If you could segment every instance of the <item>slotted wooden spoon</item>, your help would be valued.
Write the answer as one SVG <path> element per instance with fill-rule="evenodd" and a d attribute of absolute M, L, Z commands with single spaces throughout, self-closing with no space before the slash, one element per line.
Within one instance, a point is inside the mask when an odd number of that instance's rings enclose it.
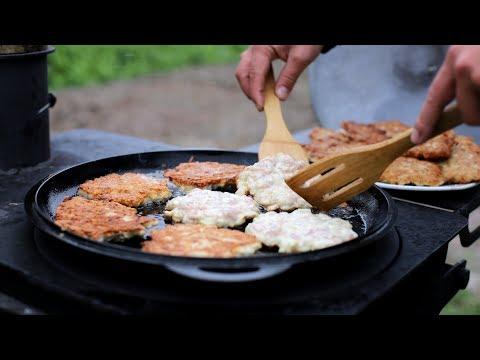
<path fill-rule="evenodd" d="M 360 147 L 326 157 L 309 166 L 287 181 L 288 185 L 297 193 L 312 205 L 322 210 L 328 210 L 348 200 L 371 187 L 379 178 L 383 172 L 395 159 L 416 145 L 409 140 L 413 129 L 411 128 L 391 138 L 379 143 Z M 436 136 L 461 124 L 461 117 L 458 109 L 455 104 L 444 111 L 431 137 Z"/>
<path fill-rule="evenodd" d="M 265 99 L 264 110 L 266 118 L 266 129 L 264 137 L 260 145 L 258 154 L 260 160 L 268 156 L 274 155 L 278 153 L 284 153 L 289 155 L 296 159 L 308 161 L 308 157 L 300 144 L 298 144 L 289 131 L 284 121 L 282 114 L 280 101 L 275 93 L 275 84 L 273 70 L 271 67 L 266 79 L 265 90 Z"/>

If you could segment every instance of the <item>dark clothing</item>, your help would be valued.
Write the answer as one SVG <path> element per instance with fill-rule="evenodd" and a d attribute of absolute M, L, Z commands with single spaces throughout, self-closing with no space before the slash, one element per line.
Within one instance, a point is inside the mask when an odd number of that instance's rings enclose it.
<path fill-rule="evenodd" d="M 321 53 L 324 54 L 326 53 L 334 47 L 337 45 L 323 45 L 323 47 Z"/>

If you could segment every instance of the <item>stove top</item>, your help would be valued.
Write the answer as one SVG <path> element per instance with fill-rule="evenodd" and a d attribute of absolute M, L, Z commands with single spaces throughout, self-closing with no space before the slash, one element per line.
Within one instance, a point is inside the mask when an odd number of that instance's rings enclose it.
<path fill-rule="evenodd" d="M 210 284 L 186 279 L 166 271 L 151 272 L 140 268 L 133 271 L 129 266 L 115 267 L 97 262 L 94 255 L 80 254 L 60 243 L 49 241 L 28 222 L 23 210 L 23 198 L 28 189 L 39 180 L 65 166 L 97 158 L 142 151 L 169 150 L 176 147 L 124 136 L 89 130 L 77 130 L 57 135 L 52 142 L 52 160 L 32 168 L 0 173 L 0 309 L 12 313 L 68 313 L 91 312 L 125 314 L 141 314 L 198 311 L 215 311 L 293 314 L 376 314 L 385 312 L 431 314 L 437 314 L 458 290 L 467 286 L 468 278 L 465 261 L 452 265 L 445 264 L 448 242 L 460 233 L 466 244 L 475 239 L 468 233 L 467 218 L 480 196 L 480 191 L 471 194 L 470 202 L 458 203 L 453 211 L 435 198 L 437 206 L 451 211 L 397 200 L 398 216 L 394 229 L 385 239 L 361 250 L 365 255 L 352 258 L 346 256 L 321 265 L 301 265 L 275 278 L 244 284 Z"/>

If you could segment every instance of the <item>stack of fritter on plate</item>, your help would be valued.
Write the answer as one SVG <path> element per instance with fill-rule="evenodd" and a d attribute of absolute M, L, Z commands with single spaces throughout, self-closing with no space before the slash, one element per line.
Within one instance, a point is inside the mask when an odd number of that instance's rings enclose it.
<path fill-rule="evenodd" d="M 445 184 L 462 184 L 480 181 L 480 146 L 474 143 L 473 138 L 457 135 L 451 130 L 429 140 L 423 144 L 413 147 L 402 156 L 395 160 L 385 171 L 379 181 L 392 184 L 407 185 L 439 186 Z M 397 120 L 392 120 L 368 124 L 362 124 L 349 121 L 343 122 L 339 131 L 335 131 L 318 127 L 313 129 L 310 135 L 311 143 L 304 146 L 312 163 L 326 156 L 349 149 L 353 149 L 359 146 L 377 143 L 390 138 L 403 131 L 407 130 L 409 127 Z"/>

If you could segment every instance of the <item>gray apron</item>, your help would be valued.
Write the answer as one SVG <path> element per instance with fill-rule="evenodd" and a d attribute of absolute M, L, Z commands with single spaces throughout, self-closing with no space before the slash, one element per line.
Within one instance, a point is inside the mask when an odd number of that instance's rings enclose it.
<path fill-rule="evenodd" d="M 342 120 L 351 120 L 364 123 L 377 121 L 397 119 L 408 124 L 413 125 L 418 115 L 430 84 L 442 63 L 448 49 L 448 45 L 342 45 L 334 48 L 324 55 L 319 56 L 315 62 L 309 67 L 309 80 L 313 109 L 318 120 L 324 127 L 338 129 Z M 473 127 L 461 125 L 457 132 L 466 135 L 474 136 L 477 142 L 480 142 L 480 127 Z"/>

